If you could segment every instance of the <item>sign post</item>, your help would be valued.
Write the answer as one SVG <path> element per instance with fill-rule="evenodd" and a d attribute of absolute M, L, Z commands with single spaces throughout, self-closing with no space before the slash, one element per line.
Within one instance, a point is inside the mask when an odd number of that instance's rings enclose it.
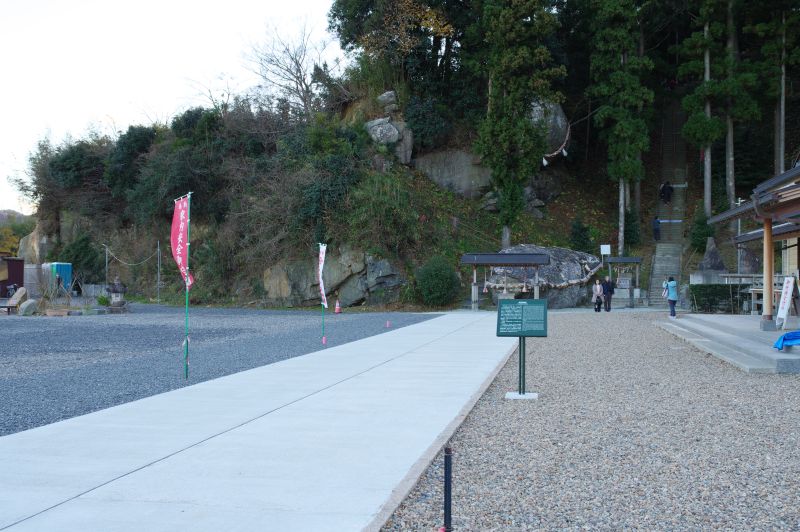
<path fill-rule="evenodd" d="M 785 325 L 788 317 L 789 308 L 795 295 L 795 278 L 792 276 L 787 276 L 784 281 L 776 319 L 776 325 L 778 329 L 785 329 Z M 765 298 L 767 293 L 765 289 Z"/>
<path fill-rule="evenodd" d="M 605 257 L 611 255 L 611 245 L 609 244 L 601 244 L 600 249 L 601 256 L 601 260 L 605 260 Z M 611 266 L 610 262 L 608 266 L 609 270 L 609 277 L 611 277 Z"/>
<path fill-rule="evenodd" d="M 525 372 L 526 360 L 526 337 L 547 337 L 547 300 L 513 299 L 500 299 L 498 305 L 497 337 L 518 337 L 519 362 L 518 379 L 518 393 L 510 392 L 506 394 L 506 399 L 538 399 L 538 393 L 527 393 L 526 388 L 526 376 Z"/>

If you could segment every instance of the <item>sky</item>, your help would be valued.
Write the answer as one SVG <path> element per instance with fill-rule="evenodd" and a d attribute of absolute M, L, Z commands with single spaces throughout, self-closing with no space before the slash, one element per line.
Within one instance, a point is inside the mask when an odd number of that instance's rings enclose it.
<path fill-rule="evenodd" d="M 33 206 L 26 204 L 6 178 L 26 175 L 28 157 L 41 139 L 48 138 L 56 146 L 68 138 L 79 139 L 94 131 L 114 137 L 132 124 L 163 123 L 192 106 L 210 105 L 209 92 L 219 97 L 224 91 L 241 92 L 260 83 L 247 56 L 276 29 L 285 38 L 297 36 L 304 26 L 311 30 L 315 41 L 332 41 L 327 53 L 339 53 L 334 38 L 326 32 L 327 13 L 333 0 L 228 0 L 222 3 L 205 0 L 71 0 L 3 1 L 0 26 L 0 208 L 32 213 Z"/>

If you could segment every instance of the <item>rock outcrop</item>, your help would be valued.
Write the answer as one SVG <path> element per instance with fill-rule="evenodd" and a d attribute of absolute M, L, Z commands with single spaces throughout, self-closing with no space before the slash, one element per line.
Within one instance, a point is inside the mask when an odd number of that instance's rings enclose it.
<path fill-rule="evenodd" d="M 714 271 L 727 272 L 726 268 L 721 255 L 716 245 L 714 237 L 708 237 L 704 256 L 702 260 L 698 265 L 698 269 L 702 271 Z"/>
<path fill-rule="evenodd" d="M 413 162 L 414 168 L 423 173 L 441 187 L 467 198 L 478 198 L 491 187 L 491 171 L 487 168 L 480 165 L 480 158 L 465 150 L 453 149 L 429 153 L 415 158 Z"/>
<path fill-rule="evenodd" d="M 389 261 L 346 247 L 338 249 L 329 248 L 323 272 L 323 278 L 328 298 L 338 298 L 342 306 L 351 306 L 363 303 L 372 304 L 383 304 L 395 302 L 399 299 L 400 290 L 406 283 L 406 279 Z M 313 257 L 307 260 L 282 261 L 266 269 L 263 275 L 266 304 L 282 306 L 312 306 L 320 304 L 319 286 L 317 279 L 317 264 Z"/>
<path fill-rule="evenodd" d="M 565 248 L 555 247 L 546 247 L 530 244 L 521 244 L 501 251 L 501 253 L 530 253 L 545 254 L 550 257 L 550 264 L 539 267 L 539 275 L 540 297 L 548 300 L 548 308 L 570 308 L 587 304 L 590 292 L 584 287 L 590 282 L 592 277 L 602 266 L 601 260 L 594 255 Z M 533 290 L 535 274 L 534 268 L 508 267 L 494 267 L 486 285 L 491 290 L 493 299 L 506 288 L 510 292 L 516 293 L 516 297 L 533 297 Z"/>
<path fill-rule="evenodd" d="M 743 245 L 741 256 L 741 273 L 750 274 L 757 274 L 762 272 L 762 268 L 761 264 L 762 260 L 762 255 Z"/>
<path fill-rule="evenodd" d="M 41 264 L 45 259 L 51 247 L 51 239 L 41 231 L 40 226 L 37 224 L 33 231 L 21 239 L 19 245 L 18 256 L 24 259 L 26 264 Z"/>
<path fill-rule="evenodd" d="M 376 98 L 377 103 L 383 107 L 385 116 L 365 123 L 365 128 L 373 142 L 383 145 L 394 145 L 395 154 L 400 163 L 407 165 L 411 163 L 413 148 L 413 132 L 408 128 L 403 120 L 397 116 L 399 108 L 395 91 L 387 91 Z"/>

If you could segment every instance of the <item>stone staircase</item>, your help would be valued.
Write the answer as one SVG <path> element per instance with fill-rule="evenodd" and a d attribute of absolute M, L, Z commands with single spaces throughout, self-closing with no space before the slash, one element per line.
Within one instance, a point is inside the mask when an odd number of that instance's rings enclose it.
<path fill-rule="evenodd" d="M 670 181 L 673 187 L 672 202 L 666 206 L 659 198 L 658 202 L 657 215 L 661 222 L 660 227 L 661 239 L 656 244 L 656 250 L 652 265 L 649 288 L 649 305 L 667 307 L 667 302 L 662 296 L 662 282 L 671 275 L 680 285 L 681 279 L 681 264 L 686 228 L 686 146 L 680 133 L 681 127 L 685 120 L 685 116 L 679 102 L 675 102 L 664 119 L 662 135 L 662 181 Z"/>
<path fill-rule="evenodd" d="M 665 242 L 656 244 L 656 253 L 650 278 L 649 293 L 649 302 L 650 306 L 667 306 L 666 299 L 662 297 L 662 282 L 670 276 L 673 276 L 680 283 L 680 275 L 682 243 L 667 243 Z"/>

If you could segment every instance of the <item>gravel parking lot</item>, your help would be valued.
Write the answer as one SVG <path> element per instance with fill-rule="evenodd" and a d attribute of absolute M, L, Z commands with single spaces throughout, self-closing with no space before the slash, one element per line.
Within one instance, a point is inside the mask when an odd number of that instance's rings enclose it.
<path fill-rule="evenodd" d="M 538 401 L 505 401 L 503 395 L 516 389 L 517 359 L 514 355 L 450 441 L 454 454 L 453 526 L 455 530 L 542 530 L 562 529 L 735 530 L 800 529 L 800 376 L 747 374 L 689 346 L 651 324 L 665 315 L 652 314 L 584 312 L 549 314 L 549 338 L 529 340 L 528 389 L 541 393 Z M 431 531 L 442 524 L 443 458 L 441 452 L 383 530 L 392 531 Z"/>
<path fill-rule="evenodd" d="M 0 316 L 0 436 L 53 422 L 322 349 L 320 311 L 280 311 L 192 308 L 190 315 L 190 379 L 184 381 L 182 346 L 184 331 L 184 308 L 133 304 L 131 314 L 57 318 Z M 338 315 L 326 312 L 326 332 L 329 346 L 338 345 L 385 332 L 386 320 L 394 329 L 432 318 L 433 314 L 348 312 Z"/>

